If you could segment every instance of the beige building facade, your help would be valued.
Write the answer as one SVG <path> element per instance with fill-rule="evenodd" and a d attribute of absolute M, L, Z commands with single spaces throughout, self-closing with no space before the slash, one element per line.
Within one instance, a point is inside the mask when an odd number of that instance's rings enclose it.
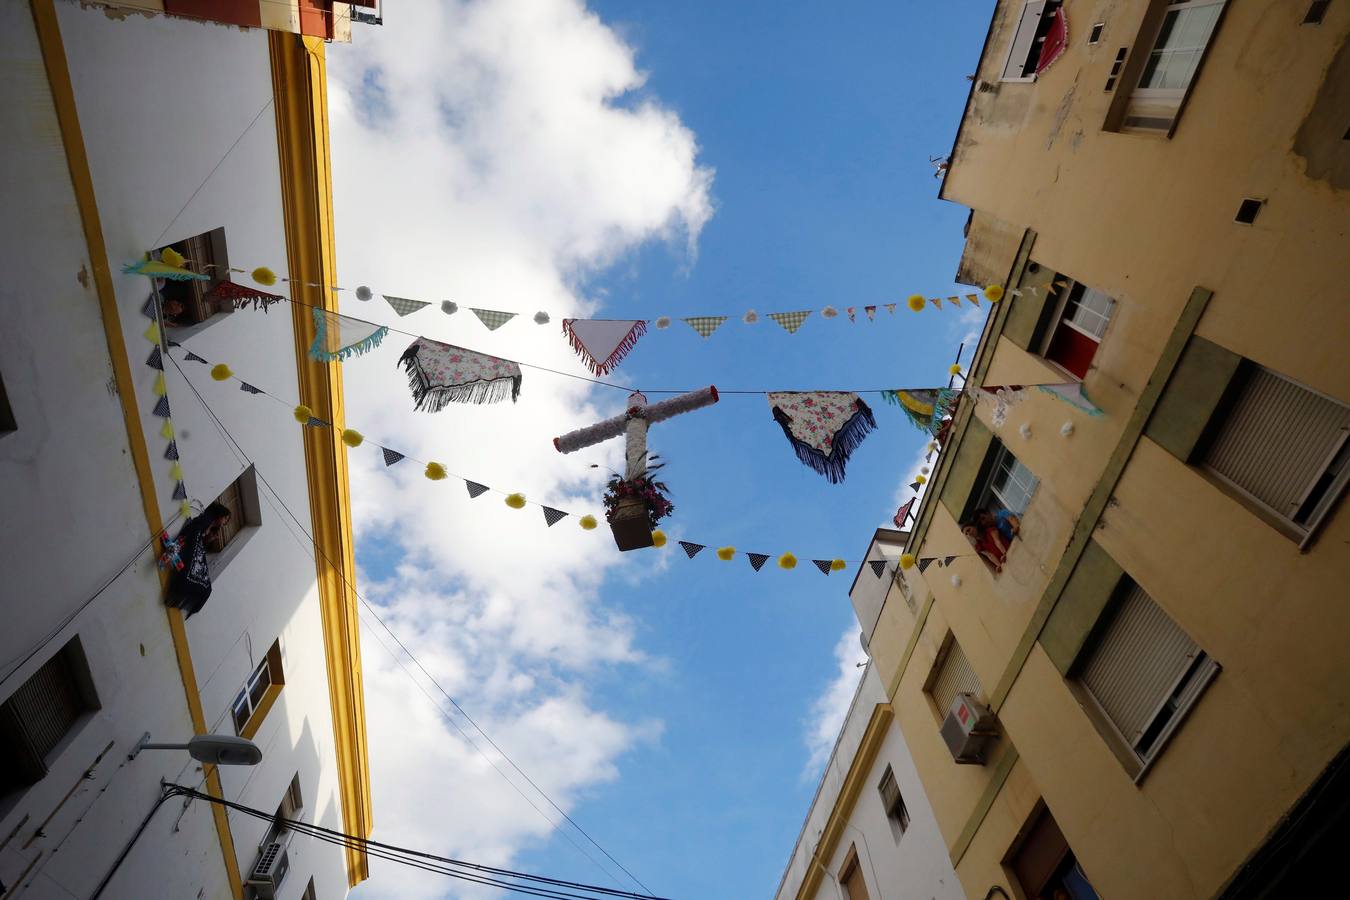
<path fill-rule="evenodd" d="M 1343 495 L 1350 472 L 1350 388 L 1347 226 L 1350 222 L 1350 8 L 1338 3 L 1175 0 L 998 2 L 941 194 L 972 209 L 960 280 L 1005 288 L 986 323 L 963 396 L 905 550 L 918 560 L 885 595 L 869 646 L 963 888 L 969 897 L 1167 898 L 1314 896 L 1346 831 L 1345 749 L 1350 739 L 1350 613 L 1350 518 Z M 1005 515 L 1006 555 L 978 556 L 962 526 L 984 541 L 985 513 Z"/>

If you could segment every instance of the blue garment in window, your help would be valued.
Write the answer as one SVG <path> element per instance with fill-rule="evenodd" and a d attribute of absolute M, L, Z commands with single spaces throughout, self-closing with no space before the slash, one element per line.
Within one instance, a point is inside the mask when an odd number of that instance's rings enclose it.
<path fill-rule="evenodd" d="M 1009 519 L 1015 516 L 1014 512 L 1004 509 L 996 512 L 995 515 L 996 526 L 1001 536 L 1007 541 L 1011 541 L 1014 537 L 1014 533 L 1012 525 Z"/>

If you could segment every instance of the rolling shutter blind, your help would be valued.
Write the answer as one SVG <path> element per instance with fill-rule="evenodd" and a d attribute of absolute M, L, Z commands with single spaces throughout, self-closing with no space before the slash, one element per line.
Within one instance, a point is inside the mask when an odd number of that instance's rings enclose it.
<path fill-rule="evenodd" d="M 1133 748 L 1159 709 L 1200 649 L 1137 584 L 1130 586 L 1099 644 L 1092 652 L 1080 679 Z"/>
<path fill-rule="evenodd" d="M 946 654 L 933 683 L 930 693 L 942 714 L 947 714 L 957 693 L 969 693 L 978 697 L 982 696 L 981 687 L 977 677 L 959 644 L 952 638 Z"/>
<path fill-rule="evenodd" d="M 1321 475 L 1343 430 L 1350 426 L 1350 408 L 1314 393 L 1266 369 L 1257 367 L 1252 372 L 1208 453 L 1204 464 L 1287 519 L 1293 517 L 1305 495 Z"/>
<path fill-rule="evenodd" d="M 1035 39 L 1041 14 L 1045 5 L 1044 0 L 1032 0 L 1024 6 L 1014 37 L 1009 57 L 1002 76 L 1006 79 L 1024 77 L 1024 73 L 1032 45 Z"/>

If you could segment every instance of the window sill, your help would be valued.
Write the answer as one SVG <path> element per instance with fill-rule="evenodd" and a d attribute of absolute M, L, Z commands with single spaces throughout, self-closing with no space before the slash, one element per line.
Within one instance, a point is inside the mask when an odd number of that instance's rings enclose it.
<path fill-rule="evenodd" d="M 1306 552 L 1319 529 L 1305 530 L 1292 523 L 1221 476 L 1202 465 L 1191 466 L 1203 478 L 1223 494 L 1244 508 L 1282 536 L 1298 545 L 1300 552 Z M 1331 515 L 1331 509 L 1321 518 L 1323 523 Z"/>
<path fill-rule="evenodd" d="M 259 526 L 246 524 L 220 553 L 208 554 L 208 569 L 213 582 L 220 576 L 228 565 L 241 553 L 243 548 L 259 530 Z"/>
<path fill-rule="evenodd" d="M 262 724 L 281 693 L 284 685 L 273 684 L 267 688 L 262 699 L 245 725 L 238 733 L 240 737 L 251 740 L 260 729 Z"/>
<path fill-rule="evenodd" d="M 165 325 L 164 332 L 167 338 L 180 343 L 194 337 L 213 325 L 221 321 L 231 313 L 218 312 L 201 321 L 187 325 Z"/>

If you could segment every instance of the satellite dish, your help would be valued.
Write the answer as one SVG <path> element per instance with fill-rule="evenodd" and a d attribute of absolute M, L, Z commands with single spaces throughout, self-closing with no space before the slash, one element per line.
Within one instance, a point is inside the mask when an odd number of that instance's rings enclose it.
<path fill-rule="evenodd" d="M 865 632 L 859 631 L 859 642 L 864 653 L 870 658 L 870 651 L 868 638 Z"/>

